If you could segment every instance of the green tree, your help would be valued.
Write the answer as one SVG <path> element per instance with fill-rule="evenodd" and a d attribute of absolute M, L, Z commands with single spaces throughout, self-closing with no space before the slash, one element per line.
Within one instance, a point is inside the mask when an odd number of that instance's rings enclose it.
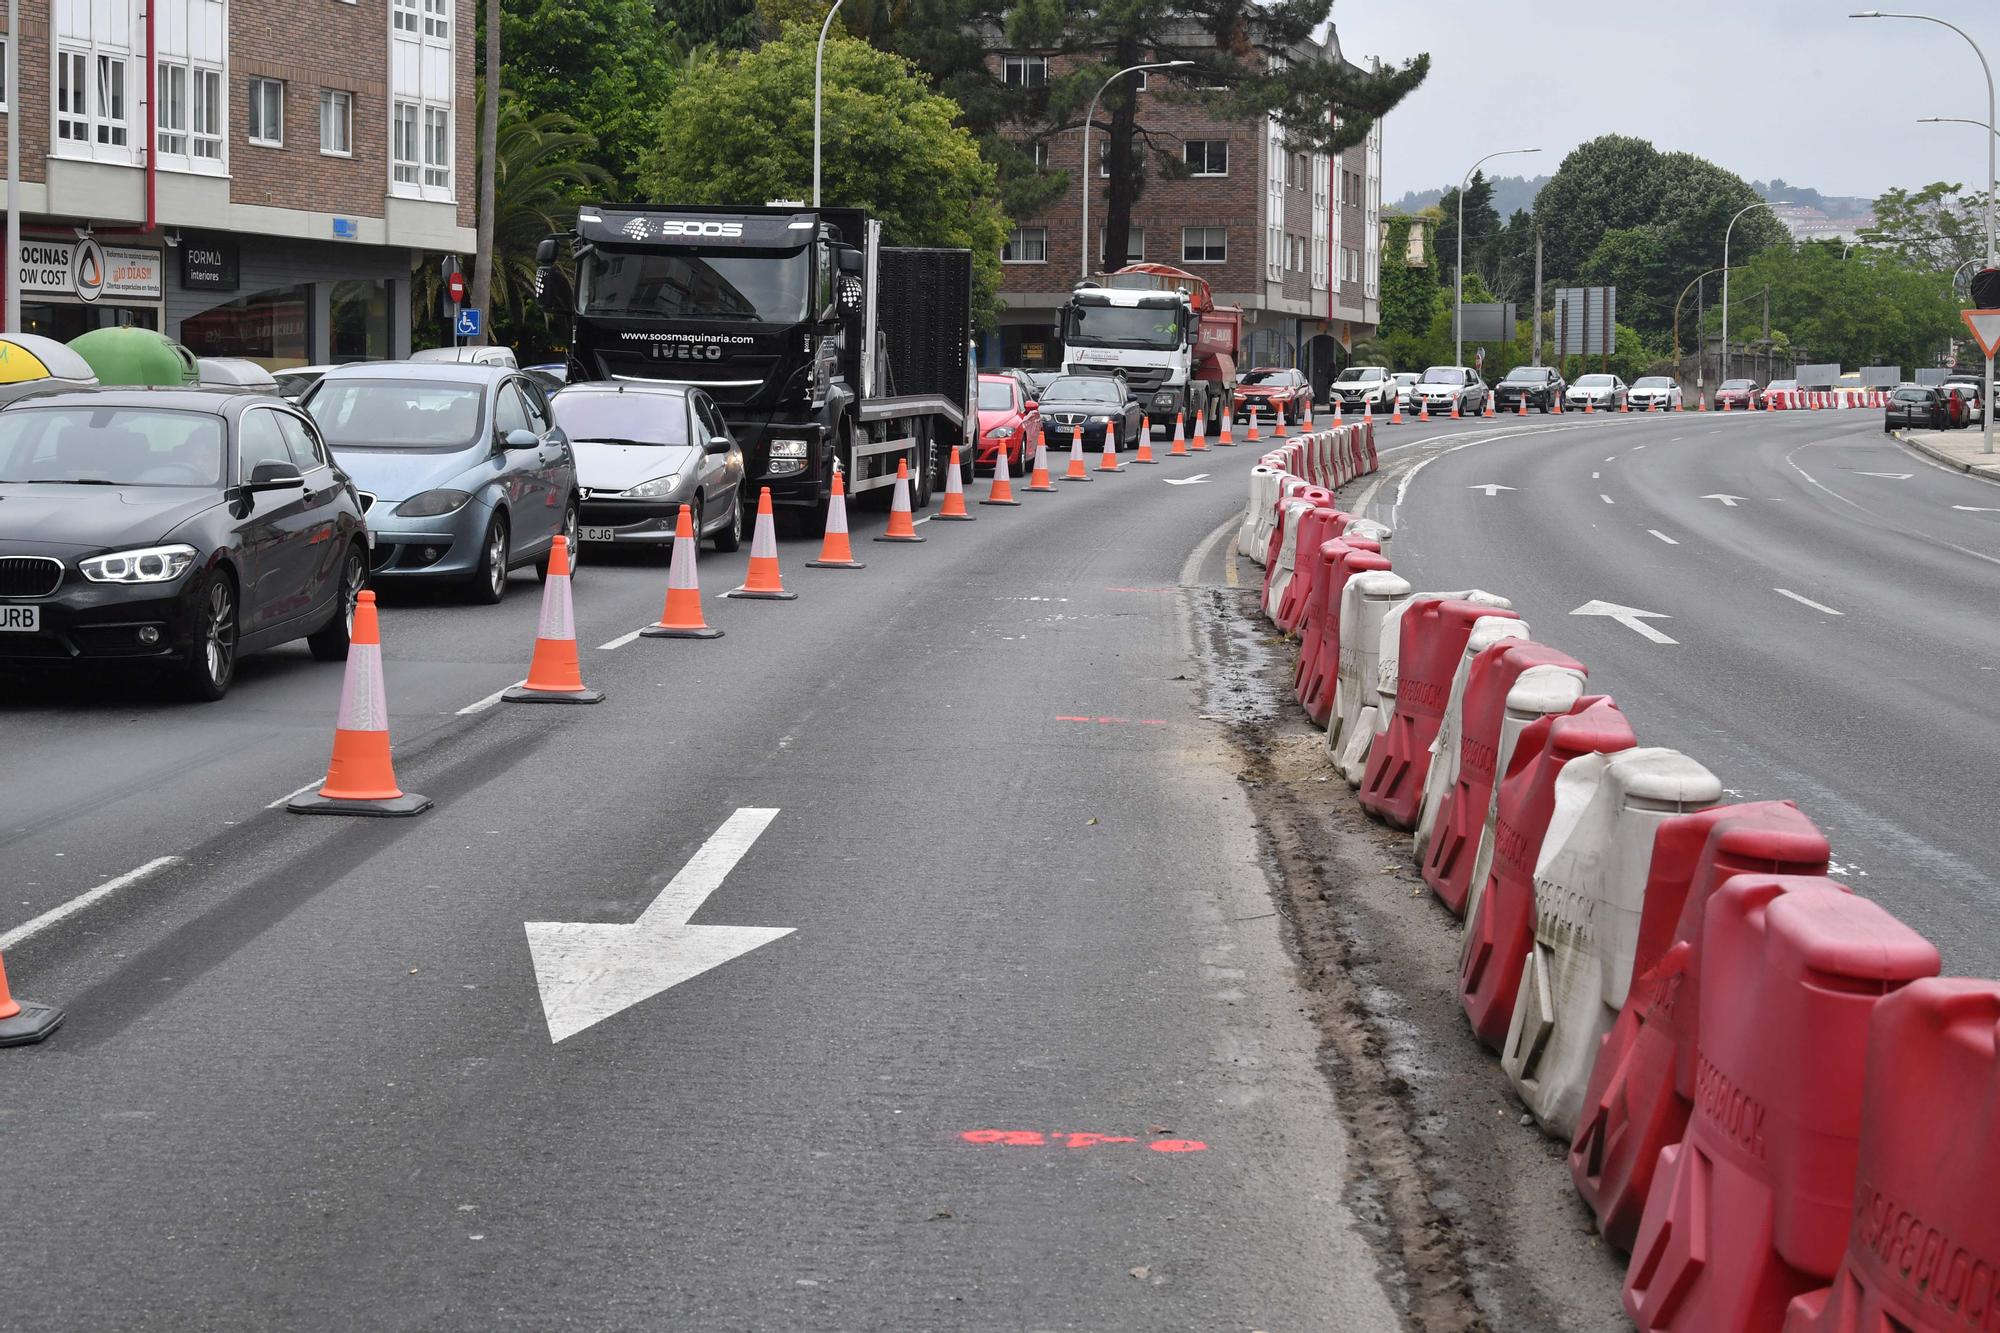
<path fill-rule="evenodd" d="M 756 42 L 760 27 L 756 0 L 651 0 L 662 36 L 684 47 L 711 46 L 726 49 L 744 48 Z"/>
<path fill-rule="evenodd" d="M 1437 313 L 1445 307 L 1447 298 L 1434 279 L 1435 257 L 1426 237 L 1424 265 L 1409 263 L 1410 234 L 1415 225 L 1435 222 L 1434 209 L 1421 216 L 1393 215 L 1385 217 L 1380 276 L 1380 322 L 1373 352 L 1383 358 L 1378 362 L 1400 369 L 1428 362 L 1432 354 L 1428 335 Z"/>
<path fill-rule="evenodd" d="M 1823 242 L 1762 253 L 1731 275 L 1731 341 L 1761 334 L 1764 294 L 1768 286 L 1773 335 L 1806 350 L 1815 361 L 1836 361 L 1844 365 L 1893 364 L 1909 369 L 1935 363 L 1939 352 L 1963 328 L 1947 273 L 1911 263 L 1893 251 L 1853 248 L 1843 259 L 1839 243 Z M 1711 330 L 1719 327 L 1719 311 L 1712 309 L 1706 322 Z"/>
<path fill-rule="evenodd" d="M 1874 246 L 1884 247 L 1909 266 L 1950 273 L 1972 260 L 1985 254 L 1984 194 L 1965 194 L 1962 184 L 1935 182 L 1914 192 L 1894 188 L 1874 201 L 1875 227 L 1860 233 L 1863 240 Z"/>
<path fill-rule="evenodd" d="M 606 188 L 613 196 L 628 196 L 636 185 L 636 162 L 652 140 L 652 118 L 673 87 L 683 57 L 682 46 L 655 13 L 654 0 L 506 0 L 502 28 L 508 88 L 520 96 L 527 113 L 562 112 L 594 140 L 594 160 L 606 177 Z"/>
<path fill-rule="evenodd" d="M 1489 271 L 1487 258 L 1501 230 L 1500 218 L 1493 206 L 1493 183 L 1481 172 L 1475 172 L 1468 188 L 1464 191 L 1465 263 L 1468 276 Z M 1434 267 L 1438 284 L 1448 290 L 1453 287 L 1453 267 L 1456 263 L 1460 200 L 1460 189 L 1453 187 L 1446 190 L 1438 206 L 1440 217 L 1435 243 L 1439 261 Z"/>
<path fill-rule="evenodd" d="M 983 326 L 997 315 L 999 253 L 1008 225 L 997 200 L 994 167 L 982 159 L 972 135 L 956 121 L 958 107 L 932 92 L 906 60 L 843 34 L 830 34 L 825 59 L 824 96 L 823 197 L 829 204 L 865 209 L 882 222 L 886 241 L 893 244 L 970 248 L 975 266 L 975 315 Z M 641 161 L 640 185 L 652 200 L 692 204 L 761 203 L 768 199 L 810 197 L 814 66 L 817 26 L 795 22 L 759 49 L 711 56 L 678 85 L 657 116 L 653 145 Z"/>

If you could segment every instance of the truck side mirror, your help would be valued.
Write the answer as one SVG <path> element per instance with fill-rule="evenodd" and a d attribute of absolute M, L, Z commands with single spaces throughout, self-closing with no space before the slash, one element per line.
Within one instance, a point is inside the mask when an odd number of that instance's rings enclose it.
<path fill-rule="evenodd" d="M 840 247 L 836 252 L 838 269 L 841 274 L 858 277 L 864 273 L 864 258 L 860 251 L 852 247 Z"/>
<path fill-rule="evenodd" d="M 574 293 L 571 284 L 558 265 L 559 243 L 556 237 L 546 237 L 538 243 L 536 250 L 537 265 L 534 284 L 534 298 L 537 308 L 550 315 L 568 315 L 574 308 Z"/>

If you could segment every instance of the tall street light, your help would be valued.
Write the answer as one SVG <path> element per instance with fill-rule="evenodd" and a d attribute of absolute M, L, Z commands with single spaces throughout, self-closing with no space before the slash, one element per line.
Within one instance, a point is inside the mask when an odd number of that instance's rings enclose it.
<path fill-rule="evenodd" d="M 1470 178 L 1484 163 L 1500 156 L 1539 153 L 1539 147 L 1514 150 L 1502 150 L 1478 159 L 1464 175 L 1458 199 L 1458 221 L 1456 239 L 1457 250 L 1455 275 L 1454 338 L 1455 342 L 1454 365 L 1462 365 L 1464 361 L 1462 343 L 1464 195 L 1469 187 Z M 1541 293 L 1537 292 L 1537 310 Z"/>
<path fill-rule="evenodd" d="M 1083 126 L 1081 179 L 1082 183 L 1082 231 L 1080 253 L 1080 279 L 1089 278 L 1090 252 L 1088 219 L 1091 173 L 1088 149 L 1090 133 L 1099 99 L 1112 83 L 1126 75 L 1139 71 L 1187 67 L 1196 63 L 1186 59 L 1166 62 L 1142 63 L 1120 70 L 1108 77 L 1093 96 Z"/>
<path fill-rule="evenodd" d="M 1791 201 L 1760 201 L 1744 207 L 1735 214 L 1726 228 L 1722 275 L 1721 368 L 1721 380 L 1729 380 L 1730 354 L 1728 338 L 1729 298 L 1729 253 L 1731 236 L 1736 221 L 1749 212 L 1758 209 L 1789 205 Z"/>
<path fill-rule="evenodd" d="M 1991 67 L 1979 45 L 1961 28 L 1943 19 L 1924 14 L 1863 11 L 1849 16 L 1856 18 L 1897 18 L 1930 22 L 1947 28 L 1956 33 L 1972 47 L 1982 66 L 1988 89 L 1988 115 L 1984 123 L 1989 129 L 2000 125 L 2000 99 L 1996 99 L 1995 82 Z M 1996 153 L 1996 140 L 2000 135 L 1988 135 L 1989 177 L 1985 211 L 1987 238 L 1986 264 L 1989 268 L 2000 266 L 1996 258 L 1996 226 L 1995 195 L 2000 189 L 2000 153 Z M 1983 454 L 1994 453 L 1993 419 L 1994 360 L 1990 355 L 1986 360 L 1986 370 L 1983 388 Z"/>
<path fill-rule="evenodd" d="M 821 136 L 822 114 L 822 81 L 824 50 L 831 23 L 844 0 L 835 0 L 823 21 L 816 52 L 814 76 L 814 112 L 812 204 L 816 210 L 821 204 Z"/>

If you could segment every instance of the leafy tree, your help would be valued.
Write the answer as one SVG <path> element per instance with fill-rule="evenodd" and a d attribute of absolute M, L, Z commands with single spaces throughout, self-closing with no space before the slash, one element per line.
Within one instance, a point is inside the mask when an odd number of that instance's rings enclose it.
<path fill-rule="evenodd" d="M 1548 272 L 1567 277 L 1577 275 L 1606 231 L 1645 225 L 1657 220 L 1652 206 L 1659 192 L 1659 154 L 1648 141 L 1629 136 L 1606 135 L 1584 143 L 1569 153 L 1537 197 L 1535 215 L 1542 228 Z"/>
<path fill-rule="evenodd" d="M 994 168 L 982 159 L 972 135 L 956 121 L 958 107 L 932 92 L 907 61 L 843 34 L 830 34 L 824 62 L 823 198 L 830 204 L 864 208 L 880 221 L 891 244 L 969 247 L 975 264 L 975 315 L 984 325 L 997 315 L 998 257 L 1008 226 L 997 202 Z M 759 49 L 711 56 L 677 86 L 655 120 L 654 143 L 640 164 L 640 184 L 651 199 L 687 203 L 759 203 L 772 198 L 807 198 L 811 184 L 812 87 L 817 25 L 793 23 Z"/>
<path fill-rule="evenodd" d="M 754 44 L 758 36 L 759 24 L 756 0 L 651 0 L 663 37 L 685 47 L 711 45 L 725 49 L 743 48 Z"/>
<path fill-rule="evenodd" d="M 1817 361 L 1837 361 L 1844 365 L 1893 364 L 1908 368 L 1935 363 L 1939 352 L 1962 328 L 1948 274 L 1910 262 L 1892 251 L 1854 247 L 1843 259 L 1840 243 L 1816 242 L 1793 249 L 1775 249 L 1759 254 L 1731 277 L 1731 341 L 1761 332 L 1764 291 L 1768 285 L 1773 333 L 1804 349 Z M 1719 327 L 1719 310 L 1710 309 L 1706 322 L 1711 331 Z"/>
<path fill-rule="evenodd" d="M 1374 353 L 1383 357 L 1379 363 L 1401 368 L 1427 361 L 1432 352 L 1427 340 L 1435 316 L 1447 303 L 1431 272 L 1435 265 L 1435 251 L 1426 243 L 1427 266 L 1413 266 L 1408 262 L 1409 236 L 1419 217 L 1391 215 L 1385 218 L 1380 275 L 1380 320 Z M 1428 210 L 1422 221 L 1435 222 L 1434 210 Z"/>
<path fill-rule="evenodd" d="M 1487 257 L 1501 229 L 1500 217 L 1493 206 L 1493 183 L 1481 172 L 1475 172 L 1465 193 L 1463 203 L 1466 234 L 1465 263 L 1468 275 L 1488 271 Z M 1441 218 L 1436 237 L 1436 251 L 1441 259 L 1434 269 L 1439 285 L 1451 290 L 1453 283 L 1453 267 L 1456 262 L 1460 201 L 1458 187 L 1446 190 L 1438 205 Z"/>
<path fill-rule="evenodd" d="M 652 0 L 506 0 L 501 33 L 507 54 L 506 83 L 530 112 L 559 111 L 594 140 L 594 160 L 607 176 L 607 192 L 627 198 L 636 185 L 636 162 L 651 142 L 651 119 L 672 88 L 683 57 L 679 43 L 660 23 Z"/>
<path fill-rule="evenodd" d="M 1641 226 L 1607 231 L 1584 263 L 1580 275 L 1585 284 L 1617 287 L 1617 314 L 1625 317 L 1637 328 L 1657 328 L 1663 321 L 1662 306 L 1673 299 L 1672 282 L 1661 227 Z"/>
<path fill-rule="evenodd" d="M 1863 241 L 1886 249 L 1908 265 L 1948 273 L 1985 254 L 1984 194 L 1965 194 L 1961 183 L 1933 182 L 1914 192 L 1894 188 L 1874 201 L 1876 226 L 1860 233 Z"/>

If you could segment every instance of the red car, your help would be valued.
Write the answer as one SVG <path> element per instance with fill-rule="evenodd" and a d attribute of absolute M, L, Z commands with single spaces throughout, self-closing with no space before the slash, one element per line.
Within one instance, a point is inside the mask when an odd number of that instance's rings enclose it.
<path fill-rule="evenodd" d="M 1034 446 L 1043 434 L 1038 404 L 1029 396 L 1029 389 L 1017 375 L 1004 373 L 983 373 L 978 376 L 978 401 L 979 435 L 974 460 L 976 469 L 991 470 L 1001 449 L 1006 450 L 1011 475 L 1016 478 L 1024 477 L 1033 462 Z"/>
<path fill-rule="evenodd" d="M 1238 424 L 1246 420 L 1252 407 L 1256 408 L 1260 423 L 1273 424 L 1281 413 L 1288 421 L 1302 424 L 1310 421 L 1313 408 L 1313 391 L 1307 377 L 1300 370 L 1267 367 L 1251 369 L 1241 375 L 1233 395 L 1232 416 Z"/>

